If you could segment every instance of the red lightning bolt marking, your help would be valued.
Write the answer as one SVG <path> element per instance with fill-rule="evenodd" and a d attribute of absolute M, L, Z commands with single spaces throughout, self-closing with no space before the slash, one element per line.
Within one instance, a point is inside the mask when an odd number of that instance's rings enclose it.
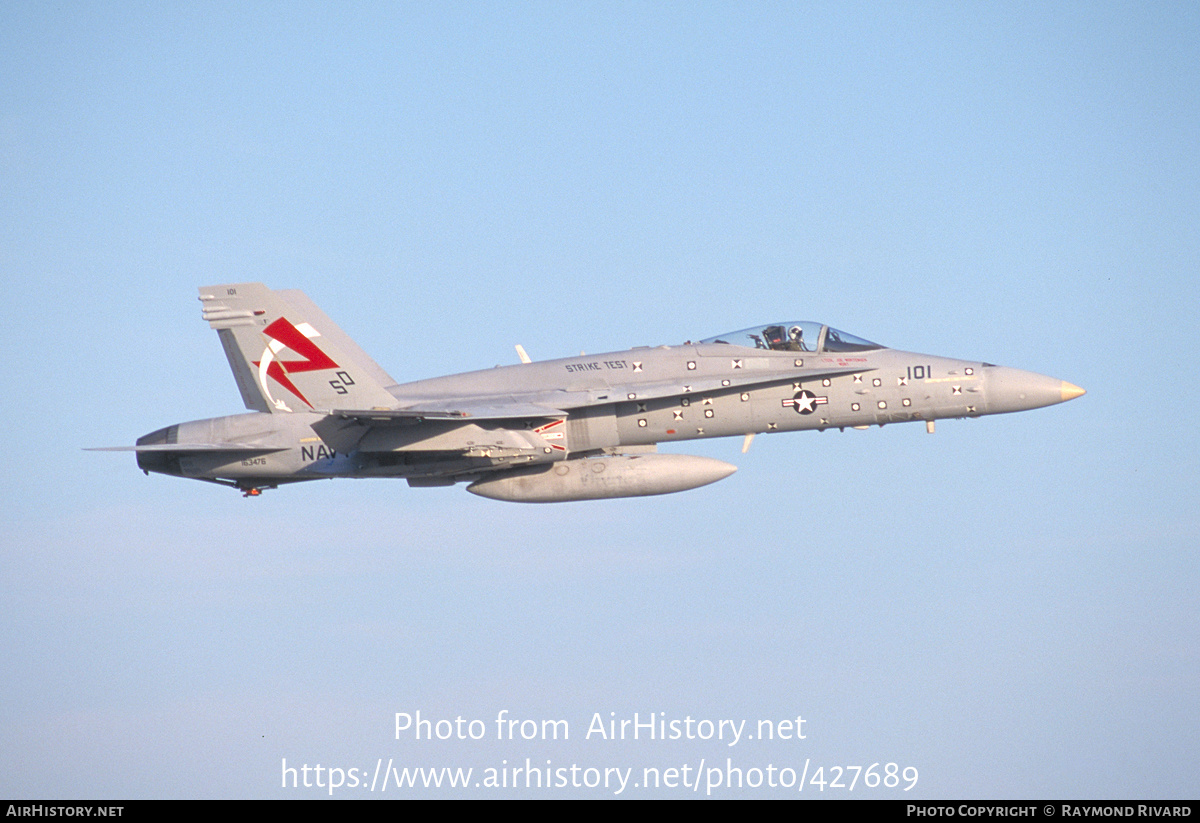
<path fill-rule="evenodd" d="M 266 373 L 311 408 L 311 404 L 291 381 L 286 374 L 339 368 L 337 364 L 314 343 L 284 318 L 280 318 L 262 330 L 265 335 L 283 344 L 294 352 L 307 359 L 299 361 L 284 361 L 276 359 L 269 363 Z M 257 367 L 260 365 L 260 361 L 253 364 Z"/>

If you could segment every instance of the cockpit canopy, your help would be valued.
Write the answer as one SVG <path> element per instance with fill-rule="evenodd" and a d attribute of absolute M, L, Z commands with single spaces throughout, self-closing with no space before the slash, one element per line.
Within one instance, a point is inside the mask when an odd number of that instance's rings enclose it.
<path fill-rule="evenodd" d="M 858 352 L 885 348 L 880 345 L 815 322 L 807 321 L 788 321 L 749 328 L 701 340 L 701 344 L 725 344 L 750 348 L 799 352 Z"/>

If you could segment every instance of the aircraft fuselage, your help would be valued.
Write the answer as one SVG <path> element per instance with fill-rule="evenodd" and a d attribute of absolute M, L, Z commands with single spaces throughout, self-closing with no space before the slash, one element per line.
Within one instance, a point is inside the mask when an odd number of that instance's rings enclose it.
<path fill-rule="evenodd" d="M 518 420 L 431 420 L 369 432 L 364 447 L 340 451 L 324 442 L 313 426 L 326 418 L 326 411 L 285 414 L 250 413 L 181 424 L 173 438 L 182 443 L 262 443 L 263 453 L 190 453 L 179 457 L 144 453 L 138 460 L 144 469 L 194 478 L 235 480 L 244 486 L 266 486 L 329 477 L 430 477 L 423 485 L 442 485 L 437 479 L 512 466 L 554 462 L 602 451 L 696 439 L 959 418 L 1037 408 L 1075 397 L 1078 391 L 1063 381 L 1016 369 L 888 349 L 842 354 L 781 352 L 710 343 L 646 348 L 508 366 L 392 386 L 399 407 L 459 395 L 505 399 L 518 393 L 554 407 L 556 397 L 587 392 L 591 405 L 568 412 L 564 420 L 550 413 Z M 515 444 L 509 435 L 517 421 L 526 441 Z M 670 396 L 656 396 L 671 382 L 679 384 Z M 641 385 L 655 388 L 645 399 L 638 394 Z"/>
<path fill-rule="evenodd" d="M 272 291 L 259 282 L 201 287 L 203 317 L 218 334 L 245 405 L 253 412 L 168 426 L 138 439 L 134 450 L 142 470 L 226 484 L 252 495 L 281 484 L 333 477 L 403 477 L 416 487 L 470 482 L 469 491 L 502 500 L 544 502 L 660 494 L 693 488 L 727 477 L 736 467 L 713 458 L 655 453 L 658 443 L 744 435 L 743 451 L 754 434 L 879 425 L 941 419 L 1018 411 L 1061 402 L 1084 393 L 1069 383 L 1025 371 L 890 349 L 813 321 L 793 321 L 757 326 L 696 342 L 534 362 L 517 346 L 522 364 L 398 384 L 300 291 Z"/>

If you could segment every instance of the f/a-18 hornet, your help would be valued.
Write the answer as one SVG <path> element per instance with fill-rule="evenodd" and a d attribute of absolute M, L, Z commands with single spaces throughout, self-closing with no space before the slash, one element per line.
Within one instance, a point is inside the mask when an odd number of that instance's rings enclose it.
<path fill-rule="evenodd" d="M 200 288 L 203 317 L 216 330 L 249 413 L 175 424 L 141 437 L 133 449 L 142 470 L 230 485 L 250 497 L 283 484 L 334 477 L 404 477 L 411 486 L 444 486 L 466 481 L 472 493 L 505 501 L 548 502 L 663 494 L 698 487 L 728 477 L 737 467 L 708 457 L 657 453 L 657 443 L 744 435 L 743 452 L 755 434 L 924 421 L 930 433 L 937 418 L 961 418 L 1033 409 L 1079 397 L 1085 390 L 1061 380 L 1013 368 L 893 350 L 813 321 L 777 322 L 681 344 L 532 363 L 519 345 L 520 364 L 398 384 L 299 290 L 273 291 L 258 282 Z"/>

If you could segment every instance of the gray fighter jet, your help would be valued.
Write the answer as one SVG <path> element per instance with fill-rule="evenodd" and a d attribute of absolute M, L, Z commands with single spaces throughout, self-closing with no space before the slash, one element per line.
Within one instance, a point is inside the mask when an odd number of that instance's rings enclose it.
<path fill-rule="evenodd" d="M 286 483 L 338 477 L 405 477 L 411 486 L 443 486 L 467 481 L 467 491 L 501 501 L 550 502 L 661 494 L 694 488 L 720 480 L 736 470 L 732 464 L 706 457 L 657 453 L 657 443 L 744 435 L 743 452 L 755 434 L 923 421 L 932 433 L 935 420 L 1019 411 L 1060 403 L 1086 393 L 1068 382 L 1017 369 L 889 349 L 814 321 L 777 322 L 681 344 L 532 363 L 519 345 L 521 364 L 398 384 L 299 290 L 273 291 L 258 283 L 201 287 L 204 319 L 216 330 L 249 413 L 175 424 L 143 436 L 132 449 L 142 470 L 229 485 L 252 497 Z"/>

